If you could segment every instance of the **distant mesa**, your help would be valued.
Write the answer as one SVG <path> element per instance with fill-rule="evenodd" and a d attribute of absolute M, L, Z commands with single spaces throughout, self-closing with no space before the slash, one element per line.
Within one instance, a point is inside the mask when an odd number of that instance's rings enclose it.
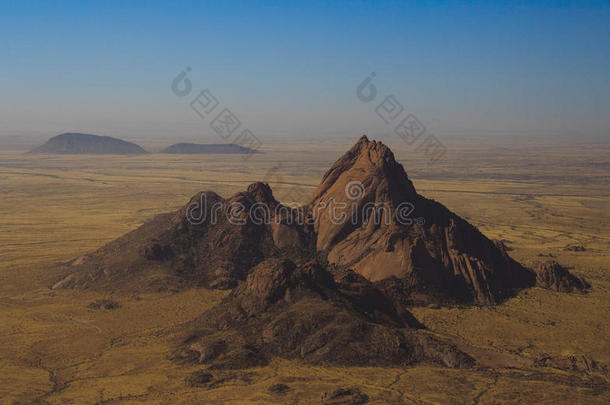
<path fill-rule="evenodd" d="M 178 143 L 168 147 L 161 151 L 161 153 L 176 154 L 250 154 L 261 153 L 260 151 L 234 144 L 204 144 L 182 143 Z"/>
<path fill-rule="evenodd" d="M 140 146 L 123 140 L 107 136 L 103 136 L 79 133 L 63 133 L 50 139 L 44 144 L 32 150 L 31 153 L 48 154 L 143 154 L 148 153 Z"/>

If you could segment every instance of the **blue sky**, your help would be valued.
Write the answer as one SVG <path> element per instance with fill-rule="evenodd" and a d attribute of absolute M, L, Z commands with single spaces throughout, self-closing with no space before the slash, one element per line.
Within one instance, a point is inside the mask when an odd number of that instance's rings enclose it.
<path fill-rule="evenodd" d="M 392 129 L 379 119 L 373 110 L 383 96 L 392 95 L 437 135 L 566 135 L 610 137 L 610 2 L 423 2 L 395 1 L 284 1 L 118 2 L 60 1 L 56 2 L 0 1 L 0 135 L 43 134 L 78 131 L 128 137 L 155 136 L 182 138 L 214 138 L 209 126 L 190 109 L 189 102 L 200 91 L 207 88 L 249 128 L 259 136 L 319 136 L 391 133 Z M 356 86 L 373 71 L 380 100 L 365 104 L 356 97 Z M 171 81 L 188 65 L 193 94 L 181 98 L 171 92 Z"/>

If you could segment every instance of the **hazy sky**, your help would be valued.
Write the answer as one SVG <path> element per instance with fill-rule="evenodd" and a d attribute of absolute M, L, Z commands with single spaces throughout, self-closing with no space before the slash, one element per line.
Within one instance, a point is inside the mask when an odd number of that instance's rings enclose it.
<path fill-rule="evenodd" d="M 188 2 L 60 1 L 56 2 L 2 1 L 0 11 L 0 135 L 54 134 L 67 131 L 91 132 L 122 137 L 165 136 L 218 140 L 208 125 L 212 117 L 202 119 L 188 106 L 201 90 L 209 89 L 219 101 L 219 108 L 228 108 L 258 136 L 317 136 L 391 133 L 393 128 L 376 116 L 375 107 L 390 94 L 434 133 L 445 137 L 455 134 L 566 134 L 607 136 L 610 132 L 610 2 L 508 2 L 504 3 L 373 1 L 328 2 L 306 1 L 212 1 Z M 375 72 L 376 99 L 366 104 L 356 97 L 356 88 L 369 73 Z M 171 91 L 172 80 L 188 66 L 193 91 L 182 98 Z"/>

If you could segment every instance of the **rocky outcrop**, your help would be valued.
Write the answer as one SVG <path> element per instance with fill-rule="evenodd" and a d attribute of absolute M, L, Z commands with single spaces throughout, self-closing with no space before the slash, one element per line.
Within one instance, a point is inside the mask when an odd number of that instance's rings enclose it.
<path fill-rule="evenodd" d="M 113 300 L 105 299 L 101 299 L 91 302 L 87 307 L 87 308 L 95 310 L 101 310 L 99 309 L 108 310 L 113 310 L 119 308 L 120 308 L 120 304 L 117 302 Z"/>
<path fill-rule="evenodd" d="M 161 215 L 94 252 L 69 262 L 69 273 L 55 284 L 53 288 L 94 288 L 114 291 L 171 290 L 201 286 L 233 290 L 221 303 L 185 325 L 172 358 L 178 362 L 206 365 L 208 369 L 191 374 L 185 383 L 195 387 L 213 387 L 235 377 L 222 371 L 266 365 L 275 356 L 321 365 L 402 366 L 425 361 L 450 367 L 471 367 L 475 360 L 451 342 L 428 332 L 406 309 L 409 305 L 444 304 L 493 304 L 511 296 L 518 289 L 535 285 L 563 292 L 584 290 L 588 284 L 554 262 L 545 262 L 529 270 L 511 258 L 504 243 L 489 240 L 473 226 L 439 203 L 419 195 L 401 165 L 386 146 L 363 137 L 329 169 L 308 205 L 302 208 L 288 208 L 275 199 L 267 183 L 253 183 L 245 191 L 225 199 L 212 192 L 197 193 L 187 205 L 173 213 Z M 328 399 L 341 401 L 344 394 Z"/>
<path fill-rule="evenodd" d="M 534 275 L 508 256 L 505 249 L 486 238 L 473 226 L 437 202 L 418 195 L 404 170 L 387 146 L 364 137 L 334 164 L 324 176 L 310 203 L 315 221 L 316 248 L 327 253 L 329 262 L 352 268 L 373 282 L 395 277 L 404 280 L 412 302 L 462 302 L 482 304 L 492 304 L 508 297 L 517 289 L 534 285 Z M 327 206 L 346 206 L 347 216 L 356 220 L 334 221 Z"/>
<path fill-rule="evenodd" d="M 245 282 L 240 284 L 221 304 L 205 312 L 188 326 L 191 331 L 186 335 L 174 357 L 176 361 L 209 365 L 213 369 L 244 368 L 265 365 L 275 356 L 291 359 L 300 359 L 310 364 L 363 365 L 404 365 L 427 361 L 452 367 L 470 367 L 475 361 L 451 344 L 443 342 L 422 329 L 422 325 L 408 312 L 388 297 L 362 276 L 347 270 L 335 277 L 323 266 L 315 262 L 298 265 L 286 259 L 268 259 L 252 269 Z"/>
<path fill-rule="evenodd" d="M 575 252 L 584 252 L 588 250 L 584 247 L 585 246 L 580 245 L 569 245 L 564 248 L 564 251 Z"/>
<path fill-rule="evenodd" d="M 365 394 L 357 387 L 352 387 L 348 388 L 338 388 L 330 392 L 325 393 L 322 397 L 322 405 L 362 405 L 368 403 L 369 397 Z"/>
<path fill-rule="evenodd" d="M 73 261 L 67 276 L 57 282 L 53 288 L 67 287 L 136 290 L 164 290 L 201 286 L 230 289 L 246 278 L 254 266 L 269 258 L 286 258 L 300 264 L 314 257 L 324 257 L 336 270 L 352 269 L 404 305 L 471 304 L 485 305 L 497 303 L 511 296 L 519 289 L 540 284 L 561 291 L 579 287 L 571 275 L 552 269 L 535 272 L 524 267 L 509 256 L 503 242 L 491 241 L 469 223 L 439 203 L 418 194 L 404 169 L 387 146 L 364 136 L 328 170 L 308 204 L 302 208 L 289 208 L 278 203 L 267 183 L 254 183 L 245 191 L 226 199 L 212 192 L 200 192 L 182 209 L 156 218 L 95 252 Z"/>
<path fill-rule="evenodd" d="M 559 292 L 583 292 L 590 287 L 587 281 L 570 273 L 567 268 L 561 265 L 557 262 L 553 260 L 546 260 L 548 261 L 538 262 L 533 266 L 536 276 L 536 286 L 547 289 L 553 290 Z"/>
<path fill-rule="evenodd" d="M 278 383 L 273 385 L 268 388 L 268 391 L 273 394 L 284 394 L 292 390 L 292 388 L 291 387 L 287 385 L 282 383 Z"/>
<path fill-rule="evenodd" d="M 594 360 L 586 356 L 581 355 L 563 356 L 559 356 L 541 355 L 534 360 L 534 364 L 539 367 L 551 367 L 567 371 L 576 371 L 588 373 L 599 372 L 607 373 L 607 371 L 605 367 L 599 364 Z"/>
<path fill-rule="evenodd" d="M 212 192 L 204 192 L 194 196 L 188 204 L 176 212 L 158 216 L 144 225 L 75 262 L 69 269 L 69 274 L 57 282 L 52 288 L 93 288 L 107 290 L 147 291 L 154 290 L 171 290 L 196 286 L 206 286 L 212 288 L 234 288 L 238 281 L 245 279 L 249 269 L 269 257 L 287 257 L 297 260 L 312 254 L 313 237 L 306 227 L 298 226 L 293 215 L 297 215 L 295 210 L 283 206 L 276 201 L 268 185 L 263 183 L 254 183 L 245 191 L 225 199 Z"/>

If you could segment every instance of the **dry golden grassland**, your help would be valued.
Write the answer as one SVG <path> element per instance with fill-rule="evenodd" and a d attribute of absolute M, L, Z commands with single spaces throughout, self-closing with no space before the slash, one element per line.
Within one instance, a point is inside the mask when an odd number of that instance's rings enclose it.
<path fill-rule="evenodd" d="M 266 367 L 227 373 L 225 381 L 209 389 L 186 386 L 185 376 L 203 367 L 180 366 L 168 360 L 175 328 L 217 303 L 227 292 L 195 289 L 183 292 L 122 296 L 69 290 L 51 291 L 48 287 L 58 276 L 58 264 L 97 248 L 157 214 L 183 206 L 195 192 L 212 189 L 225 197 L 260 179 L 270 182 L 278 199 L 287 202 L 307 199 L 325 171 L 357 138 L 309 142 L 265 142 L 264 153 L 246 160 L 237 155 L 55 156 L 28 155 L 18 150 L 0 152 L 0 403 L 107 404 L 319 403 L 322 394 L 335 388 L 357 386 L 370 397 L 370 403 L 483 403 L 610 403 L 607 374 L 536 368 L 527 361 L 543 354 L 555 356 L 585 355 L 610 369 L 610 143 L 559 140 L 444 139 L 449 151 L 441 162 L 434 163 L 394 138 L 386 140 L 422 194 L 440 201 L 479 227 L 488 237 L 503 239 L 514 257 L 527 265 L 549 253 L 591 282 L 591 292 L 586 295 L 556 293 L 534 287 L 498 306 L 483 308 L 413 308 L 413 313 L 433 331 L 501 354 L 517 354 L 524 362 L 515 368 L 455 370 L 426 365 L 402 368 L 355 368 L 317 367 L 279 359 Z M 94 310 L 86 307 L 91 301 L 109 297 L 122 305 L 115 310 Z M 281 382 L 292 387 L 286 394 L 272 394 L 267 388 Z M 585 252 L 564 251 L 567 245 L 584 245 Z"/>

